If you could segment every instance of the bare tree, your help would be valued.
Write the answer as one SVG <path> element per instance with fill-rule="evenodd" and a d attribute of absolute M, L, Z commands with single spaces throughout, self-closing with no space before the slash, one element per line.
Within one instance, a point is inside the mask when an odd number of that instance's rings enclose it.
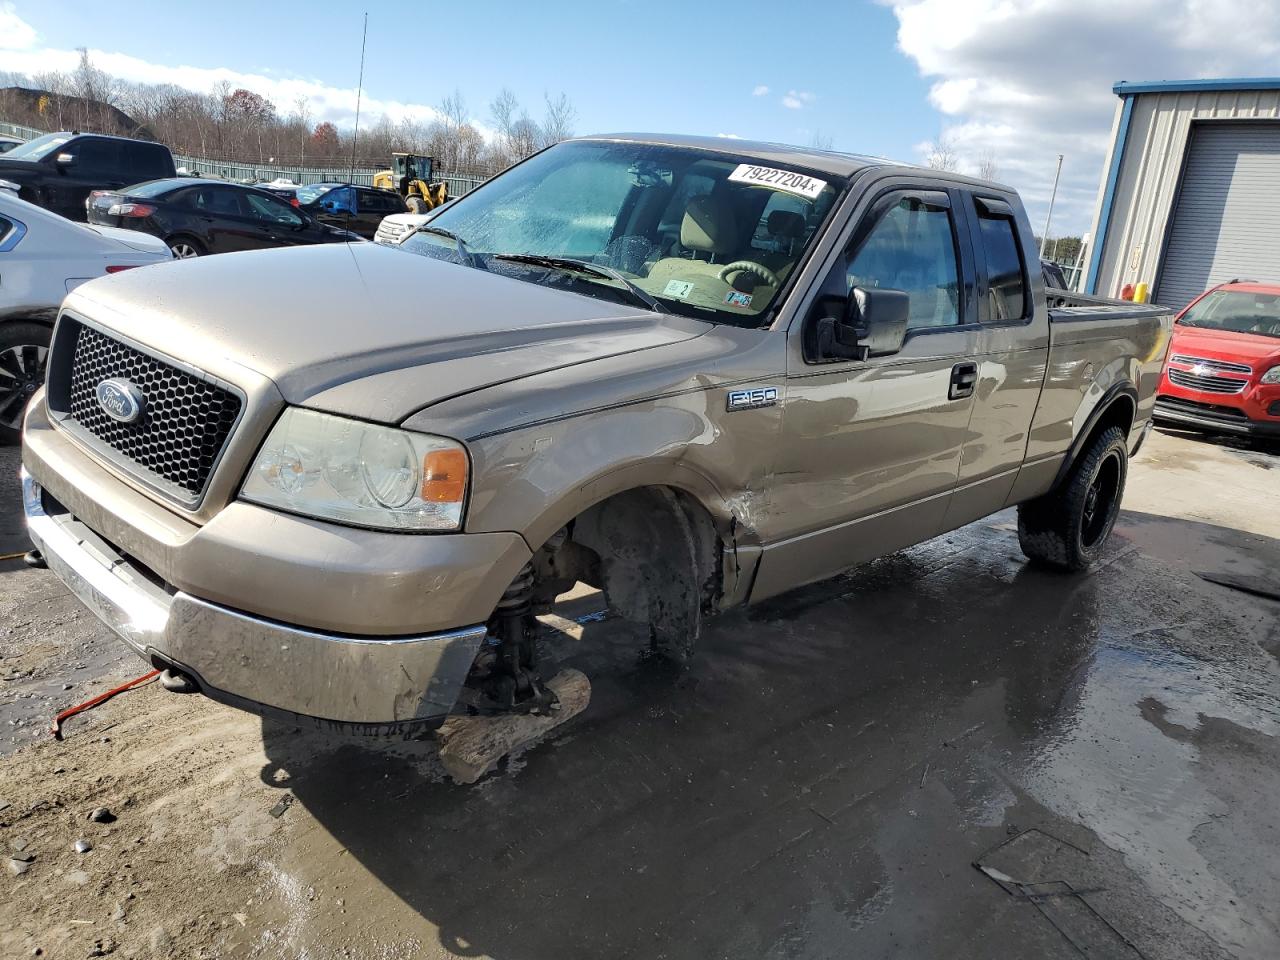
<path fill-rule="evenodd" d="M 566 94 L 562 93 L 553 100 L 548 94 L 544 94 L 546 111 L 541 130 L 541 145 L 547 146 L 560 142 L 573 136 L 573 127 L 577 117 L 576 111 Z"/>
<path fill-rule="evenodd" d="M 983 152 L 979 158 L 978 163 L 977 175 L 979 179 L 990 181 L 995 181 L 999 179 L 999 169 L 993 153 L 989 150 Z"/>
<path fill-rule="evenodd" d="M 503 87 L 490 104 L 490 115 L 500 136 L 505 138 L 510 136 L 513 126 L 517 121 L 521 108 L 516 96 L 508 87 Z"/>
<path fill-rule="evenodd" d="M 958 158 L 954 143 L 944 134 L 928 145 L 927 164 L 930 168 L 941 171 L 950 172 L 956 171 L 958 167 Z"/>
<path fill-rule="evenodd" d="M 467 108 L 460 90 L 456 89 L 453 93 L 441 101 L 438 109 L 443 123 L 449 128 L 456 129 L 467 124 Z"/>
<path fill-rule="evenodd" d="M 356 135 L 326 122 L 318 124 L 307 97 L 298 97 L 284 117 L 266 97 L 221 81 L 204 94 L 169 84 L 127 83 L 95 67 L 87 50 L 82 50 L 78 65 L 70 72 L 46 72 L 33 77 L 0 71 L 0 80 L 22 89 L 0 96 L 0 118 L 44 130 L 84 128 L 156 137 L 176 152 L 213 160 L 271 160 L 278 163 L 331 162 L 356 157 L 363 166 L 384 167 L 391 152 L 404 151 L 432 154 L 443 171 L 482 174 L 495 172 L 549 144 L 571 137 L 578 115 L 567 94 L 544 95 L 545 112 L 542 123 L 532 119 L 513 91 L 504 88 L 488 106 L 498 134 L 488 142 L 470 120 L 462 91 L 456 90 L 442 101 L 429 124 L 405 118 L 396 123 L 386 116 L 376 117 Z"/>
<path fill-rule="evenodd" d="M 809 146 L 814 149 L 828 151 L 833 150 L 833 137 L 818 130 L 813 132 L 810 138 Z"/>

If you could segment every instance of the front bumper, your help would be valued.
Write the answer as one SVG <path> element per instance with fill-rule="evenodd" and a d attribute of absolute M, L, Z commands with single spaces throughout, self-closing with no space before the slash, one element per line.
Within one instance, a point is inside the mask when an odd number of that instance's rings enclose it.
<path fill-rule="evenodd" d="M 207 696 L 247 708 L 263 707 L 330 721 L 391 726 L 436 720 L 451 710 L 486 632 L 483 625 L 410 637 L 360 637 L 323 633 L 256 617 L 170 589 L 57 505 L 24 469 L 22 475 L 23 501 L 31 538 L 52 569 L 74 594 L 144 659 L 156 665 L 174 666 L 193 677 Z"/>
<path fill-rule="evenodd" d="M 1180 397 L 1162 395 L 1157 396 L 1153 415 L 1158 421 L 1178 424 L 1195 428 L 1239 435 L 1272 438 L 1280 438 L 1280 419 L 1262 420 L 1250 418 L 1244 411 L 1218 404 L 1184 400 Z"/>

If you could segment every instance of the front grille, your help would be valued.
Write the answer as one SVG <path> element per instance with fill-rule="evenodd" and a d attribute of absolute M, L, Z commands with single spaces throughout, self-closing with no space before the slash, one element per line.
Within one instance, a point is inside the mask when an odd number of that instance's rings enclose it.
<path fill-rule="evenodd" d="M 1168 378 L 1171 383 L 1178 386 L 1203 392 L 1228 395 L 1241 393 L 1247 385 L 1247 381 L 1208 374 L 1198 374 L 1191 371 L 1180 370 L 1169 367 L 1168 372 Z"/>
<path fill-rule="evenodd" d="M 1206 371 L 1215 372 L 1230 372 L 1252 374 L 1252 369 L 1249 365 L 1233 362 L 1182 355 L 1174 355 L 1170 357 L 1171 362 L 1176 363 L 1203 367 Z"/>
<path fill-rule="evenodd" d="M 385 220 L 380 223 L 375 234 L 375 242 L 387 245 L 396 245 L 409 233 L 415 229 L 413 225 L 392 223 Z"/>
<path fill-rule="evenodd" d="M 74 345 L 59 337 L 55 354 L 71 353 L 69 377 L 50 375 L 50 408 L 63 410 L 62 422 L 125 469 L 188 506 L 201 499 L 210 476 L 242 409 L 242 399 L 224 386 L 77 322 L 72 333 Z M 107 415 L 97 398 L 98 384 L 109 378 L 128 381 L 138 388 L 142 397 L 142 416 L 135 423 L 123 423 Z M 58 398 L 54 380 L 65 383 L 65 396 Z M 53 365 L 65 360 L 55 355 Z"/>

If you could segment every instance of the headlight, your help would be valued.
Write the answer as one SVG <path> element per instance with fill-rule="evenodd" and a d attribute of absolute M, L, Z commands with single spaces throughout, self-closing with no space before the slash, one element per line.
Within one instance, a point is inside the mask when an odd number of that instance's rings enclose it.
<path fill-rule="evenodd" d="M 453 440 L 390 428 L 298 408 L 288 408 L 276 424 L 259 452 L 241 491 L 242 499 L 312 517 L 331 519 L 360 526 L 396 530 L 459 530 L 468 477 L 468 459 L 464 448 Z"/>
<path fill-rule="evenodd" d="M 1263 374 L 1260 382 L 1264 384 L 1280 384 L 1280 364 L 1271 368 Z"/>
<path fill-rule="evenodd" d="M 20 192 L 21 185 L 15 182 L 5 179 L 0 179 L 0 190 L 8 190 L 16 193 Z"/>

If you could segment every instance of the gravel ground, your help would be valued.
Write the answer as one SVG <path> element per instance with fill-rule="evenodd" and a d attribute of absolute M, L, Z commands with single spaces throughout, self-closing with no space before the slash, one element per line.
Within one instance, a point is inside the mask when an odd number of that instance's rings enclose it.
<path fill-rule="evenodd" d="M 1280 455 L 1239 445 L 1157 432 L 1134 465 L 1123 516 L 1103 565 L 1071 578 L 1030 569 L 1019 558 L 1011 511 L 713 624 L 688 672 L 639 659 L 640 635 L 625 623 L 588 618 L 599 598 L 580 596 L 548 621 L 548 652 L 593 678 L 588 711 L 471 788 L 446 781 L 431 743 L 378 744 L 328 739 L 148 684 L 70 722 L 65 743 L 46 735 L 53 712 L 144 671 L 46 572 L 0 560 L 0 839 L 9 868 L 0 875 L 0 956 L 409 958 L 694 957 L 1280 957 L 1280 604 L 1215 581 L 1280 588 Z M 16 484 L 0 488 L 0 554 L 24 548 Z M 3 450 L 0 473 L 16 473 L 16 454 Z M 114 821 L 88 819 L 104 806 Z"/>

